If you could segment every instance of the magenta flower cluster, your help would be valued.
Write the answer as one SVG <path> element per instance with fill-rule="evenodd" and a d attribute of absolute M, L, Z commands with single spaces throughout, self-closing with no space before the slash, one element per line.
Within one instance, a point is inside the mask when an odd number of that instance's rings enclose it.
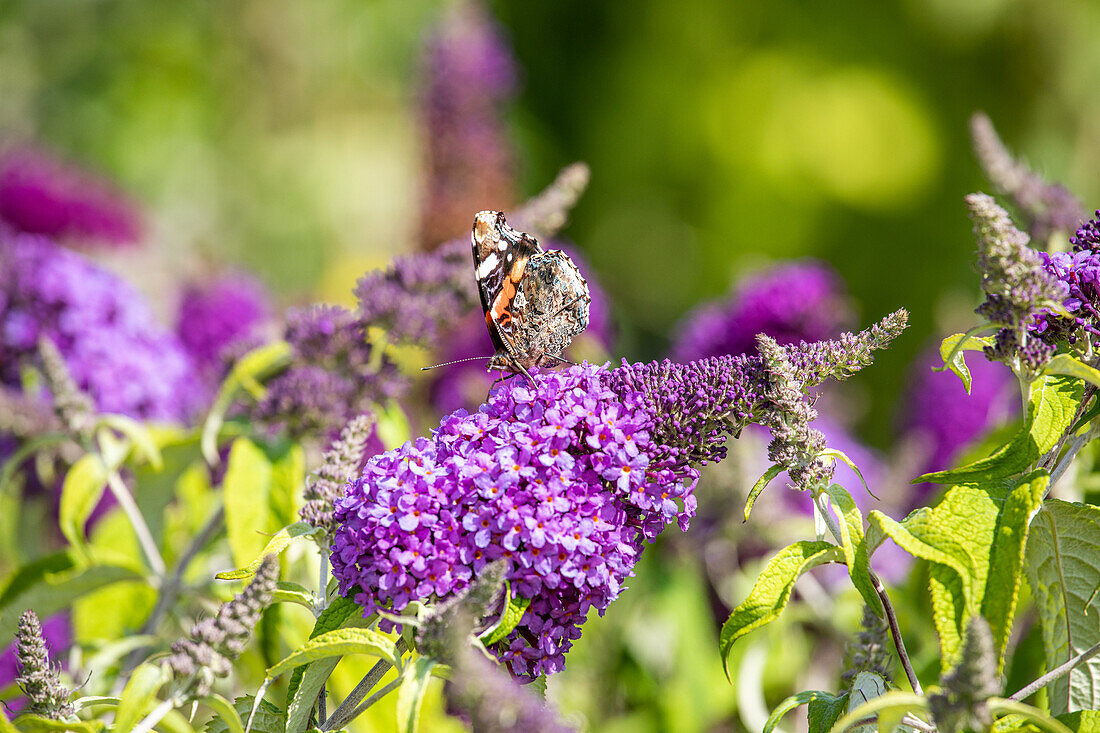
<path fill-rule="evenodd" d="M 125 414 L 137 418 L 184 421 L 193 416 L 207 397 L 196 377 L 193 362 L 177 338 L 157 322 L 150 307 L 129 284 L 75 252 L 60 247 L 46 237 L 0 231 L 0 383 L 21 387 L 21 367 L 36 361 L 39 338 L 51 339 L 60 351 L 76 384 L 92 398 L 99 411 Z"/>
<path fill-rule="evenodd" d="M 25 147 L 7 151 L 0 159 L 0 220 L 19 231 L 69 240 L 74 239 L 83 244 L 90 242 L 120 245 L 136 243 L 142 236 L 142 223 L 136 207 L 104 181 L 96 179 L 81 171 L 63 164 L 40 151 Z"/>
<path fill-rule="evenodd" d="M 1080 331 L 1100 337 L 1100 210 L 1094 218 L 1082 224 L 1071 239 L 1073 251 L 1053 253 L 1040 252 L 1044 269 L 1058 280 L 1064 291 L 1063 307 L 1073 315 L 1073 321 L 1059 317 L 1048 312 L 1040 312 L 1032 329 L 1050 343 L 1062 339 L 1074 344 Z"/>
<path fill-rule="evenodd" d="M 440 599 L 463 589 L 486 564 L 502 557 L 511 561 L 512 591 L 532 602 L 519 625 L 496 651 L 516 674 L 530 676 L 558 671 L 590 608 L 602 612 L 621 590 L 646 540 L 674 521 L 685 527 L 696 506 L 690 489 L 669 470 L 655 470 L 651 465 L 656 448 L 640 392 L 609 389 L 606 372 L 588 364 L 540 374 L 533 386 L 514 378 L 495 390 L 479 413 L 457 412 L 445 418 L 432 435 L 373 458 L 336 504 L 337 529 L 331 558 L 344 595 L 358 586 L 355 600 L 370 611 L 380 607 L 398 613 L 412 601 Z"/>

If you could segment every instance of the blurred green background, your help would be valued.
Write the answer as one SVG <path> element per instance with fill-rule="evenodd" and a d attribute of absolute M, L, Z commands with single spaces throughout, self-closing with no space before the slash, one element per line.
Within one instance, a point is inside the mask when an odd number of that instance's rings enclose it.
<path fill-rule="evenodd" d="M 835 265 L 863 305 L 864 323 L 900 305 L 912 310 L 914 328 L 861 382 L 879 402 L 894 400 L 912 354 L 946 329 L 966 324 L 975 299 L 971 241 L 960 197 L 983 185 L 969 149 L 966 120 L 977 109 L 987 110 L 1010 146 L 1051 177 L 1064 181 L 1089 205 L 1098 200 L 1100 143 L 1100 5 L 1042 0 L 906 0 L 890 2 L 588 2 L 493 2 L 524 71 L 522 94 L 509 113 L 525 193 L 535 192 L 570 160 L 590 162 L 594 179 L 567 233 L 585 250 L 611 294 L 622 329 L 621 353 L 640 358 L 661 355 L 669 329 L 696 301 L 723 293 L 735 276 L 777 258 L 816 255 Z M 148 206 L 154 221 L 152 254 L 141 255 L 141 267 L 170 269 L 196 255 L 252 267 L 289 302 L 321 297 L 342 300 L 361 269 L 414 246 L 422 164 L 418 74 L 424 33 L 445 7 L 437 1 L 257 0 L 156 3 L 61 0 L 6 0 L 0 4 L 0 129 L 8 137 L 41 139 L 72 158 L 104 171 Z M 890 411 L 871 407 L 863 425 L 868 436 L 885 435 Z"/>

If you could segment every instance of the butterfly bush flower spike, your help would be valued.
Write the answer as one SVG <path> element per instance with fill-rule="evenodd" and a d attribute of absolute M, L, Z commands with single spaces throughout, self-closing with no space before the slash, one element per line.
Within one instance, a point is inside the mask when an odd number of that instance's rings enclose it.
<path fill-rule="evenodd" d="M 1014 226 L 1006 211 L 989 196 L 981 193 L 968 195 L 966 199 L 978 244 L 978 266 L 986 298 L 976 311 L 991 323 L 1000 327 L 993 346 L 987 347 L 986 354 L 991 359 L 1001 361 L 1026 374 L 1036 374 L 1054 353 L 1054 346 L 1038 336 L 1042 329 L 1041 313 L 1049 302 L 1061 302 L 1066 293 L 1066 287 L 1046 270 L 1041 255 L 1028 245 L 1029 237 Z"/>
<path fill-rule="evenodd" d="M 222 604 L 215 616 L 203 619 L 192 627 L 189 638 L 178 640 L 171 645 L 171 652 L 165 662 L 181 691 L 193 698 L 209 696 L 216 678 L 228 676 L 233 662 L 245 648 L 264 610 L 270 602 L 278 580 L 279 564 L 276 556 L 268 555 L 257 570 L 256 575 L 243 591 L 228 602 Z"/>
<path fill-rule="evenodd" d="M 371 416 L 365 414 L 353 418 L 345 425 L 338 438 L 323 455 L 320 468 L 311 476 L 307 478 L 303 497 L 304 503 L 299 513 L 302 520 L 322 530 L 325 537 L 331 537 L 334 526 L 333 513 L 334 502 L 339 497 L 346 482 L 358 472 L 368 441 L 372 436 L 374 421 Z"/>
<path fill-rule="evenodd" d="M 253 416 L 268 425 L 285 427 L 294 437 L 315 433 L 335 435 L 353 416 L 369 411 L 376 403 L 400 394 L 404 390 L 405 380 L 399 373 L 395 364 L 384 355 L 376 358 L 374 347 L 368 340 L 365 324 L 357 314 L 337 306 L 319 305 L 288 312 L 284 337 L 293 349 L 291 363 L 286 370 L 268 381 L 266 396 L 254 407 Z"/>
<path fill-rule="evenodd" d="M 57 720 L 64 720 L 75 713 L 70 700 L 72 692 L 60 683 L 59 668 L 50 663 L 49 652 L 40 622 L 34 611 L 28 610 L 21 615 L 16 636 L 16 654 L 19 672 L 15 682 L 27 698 L 26 712 Z"/>
<path fill-rule="evenodd" d="M 477 413 L 454 412 L 431 434 L 369 459 L 362 476 L 349 483 L 335 510 L 337 525 L 332 550 L 333 571 L 345 595 L 357 587 L 355 598 L 369 613 L 380 607 L 399 614 L 411 601 L 441 601 L 463 590 L 490 561 L 508 560 L 513 593 L 532 602 L 515 630 L 493 650 L 517 675 L 530 676 L 558 671 L 589 610 L 603 611 L 620 593 L 643 547 L 672 522 L 685 529 L 697 506 L 693 494 L 699 465 L 725 457 L 725 441 L 773 406 L 765 364 L 760 357 L 716 357 L 687 364 L 662 362 L 607 369 L 584 364 L 536 374 L 533 383 L 518 377 L 502 383 Z M 872 350 L 884 347 L 906 322 L 901 310 L 867 331 L 826 343 L 781 347 L 800 384 L 809 388 L 830 377 L 845 378 L 869 361 Z"/>
<path fill-rule="evenodd" d="M 1061 184 L 1049 183 L 1025 164 L 1013 157 L 999 137 L 990 119 L 984 113 L 975 113 L 970 122 L 973 147 L 983 171 L 998 193 L 1008 196 L 1027 222 L 1030 236 L 1038 242 L 1047 242 L 1055 232 L 1073 232 L 1085 214 L 1083 207 L 1073 194 Z"/>
<path fill-rule="evenodd" d="M 464 230 L 470 214 L 489 204 L 500 209 L 512 203 L 515 155 L 501 112 L 516 91 L 518 74 L 512 52 L 485 6 L 475 0 L 466 0 L 451 6 L 444 21 L 428 41 L 424 64 L 427 82 L 422 111 L 427 129 L 427 177 L 420 234 L 425 248 L 434 248 Z"/>

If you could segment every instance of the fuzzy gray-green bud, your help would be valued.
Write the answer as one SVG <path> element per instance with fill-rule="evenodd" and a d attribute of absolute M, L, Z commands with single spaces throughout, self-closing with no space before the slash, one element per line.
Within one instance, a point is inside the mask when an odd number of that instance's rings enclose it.
<path fill-rule="evenodd" d="M 51 665 L 48 651 L 38 616 L 30 609 L 21 615 L 16 635 L 16 656 L 19 669 L 15 682 L 27 697 L 28 705 L 27 712 L 60 721 L 74 714 L 74 708 L 70 703 L 71 691 L 61 684 L 58 667 Z"/>
<path fill-rule="evenodd" d="M 992 723 L 992 717 L 986 703 L 988 699 L 1000 693 L 1001 686 L 996 667 L 996 658 L 992 633 L 988 623 L 981 615 L 975 615 L 970 618 L 963 636 L 959 662 L 952 670 L 941 677 L 942 691 L 929 695 L 929 704 L 936 724 L 942 733 L 957 733 L 988 730 Z"/>
<path fill-rule="evenodd" d="M 165 662 L 183 691 L 189 691 L 196 699 L 210 694 L 215 678 L 228 676 L 233 662 L 244 649 L 263 611 L 270 602 L 278 576 L 279 564 L 275 555 L 268 555 L 258 569 L 253 579 L 242 592 L 221 606 L 216 616 L 199 621 L 191 629 L 190 638 L 179 640 L 172 644 L 171 653 Z"/>
<path fill-rule="evenodd" d="M 38 344 L 39 356 L 41 360 L 44 380 L 51 393 L 55 412 L 70 433 L 79 438 L 87 437 L 90 433 L 94 417 L 94 406 L 91 398 L 80 389 L 72 377 L 58 347 L 48 338 L 40 338 Z"/>
<path fill-rule="evenodd" d="M 324 538 L 330 538 L 334 527 L 333 509 L 335 500 L 341 495 L 344 485 L 356 472 L 363 457 L 366 442 L 370 436 L 375 421 L 370 415 L 364 414 L 351 419 L 342 430 L 339 437 L 322 456 L 322 463 L 314 475 L 307 479 L 304 494 L 305 501 L 299 513 L 302 520 L 323 530 Z"/>

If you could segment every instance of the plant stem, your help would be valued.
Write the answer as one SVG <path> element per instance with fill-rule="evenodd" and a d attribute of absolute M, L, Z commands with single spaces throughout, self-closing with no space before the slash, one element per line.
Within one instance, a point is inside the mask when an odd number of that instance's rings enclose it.
<path fill-rule="evenodd" d="M 154 608 L 138 633 L 142 635 L 154 635 L 163 617 L 173 606 L 182 588 L 182 578 L 190 564 L 198 554 L 211 540 L 220 527 L 224 518 L 224 506 L 219 506 L 190 544 L 175 565 L 171 574 L 162 585 Z M 141 647 L 130 653 L 123 666 L 124 673 L 136 667 L 142 655 L 148 647 Z"/>
<path fill-rule="evenodd" d="M 170 699 L 163 701 L 158 705 L 142 720 L 131 730 L 131 733 L 149 733 L 176 705 L 175 699 Z"/>
<path fill-rule="evenodd" d="M 403 681 L 403 677 L 399 676 L 369 698 L 356 708 L 349 719 L 345 721 L 344 725 L 363 713 L 376 702 L 400 686 Z"/>
<path fill-rule="evenodd" d="M 1071 658 L 1066 662 L 1035 680 L 1011 695 L 1006 699 L 1020 702 L 1047 685 L 1072 671 L 1076 667 L 1090 658 L 1100 653 L 1100 642 L 1092 647 Z"/>
<path fill-rule="evenodd" d="M 918 694 L 923 694 L 923 690 L 916 675 L 902 638 L 895 611 L 881 580 L 869 565 L 868 572 L 874 588 L 881 602 L 890 628 L 890 632 L 902 666 L 914 692 Z M 839 526 L 826 503 L 827 495 L 818 488 L 813 495 L 815 506 L 837 543 L 842 545 L 843 541 Z"/>
<path fill-rule="evenodd" d="M 163 577 L 166 572 L 166 566 L 149 529 L 130 493 L 117 470 L 111 469 L 107 475 L 107 485 L 123 510 L 133 528 L 150 567 L 158 577 Z"/>
<path fill-rule="evenodd" d="M 327 591 L 329 560 L 328 548 L 319 544 L 320 556 L 318 604 L 315 614 L 319 617 L 327 607 Z M 323 724 L 327 719 L 326 683 L 322 681 L 317 700 L 317 719 L 319 724 Z"/>
<path fill-rule="evenodd" d="M 1077 437 L 1069 447 L 1062 459 L 1051 471 L 1048 492 L 1068 469 L 1080 451 L 1092 437 L 1092 429 Z"/>
<path fill-rule="evenodd" d="M 340 704 L 329 719 L 324 722 L 320 729 L 326 731 L 342 727 L 346 722 L 356 715 L 356 707 L 366 695 L 381 679 L 392 665 L 387 660 L 379 660 L 349 694 L 347 698 Z M 405 652 L 407 647 L 403 638 L 400 638 L 395 645 L 395 653 L 398 657 Z M 372 697 L 371 703 L 377 698 Z"/>

